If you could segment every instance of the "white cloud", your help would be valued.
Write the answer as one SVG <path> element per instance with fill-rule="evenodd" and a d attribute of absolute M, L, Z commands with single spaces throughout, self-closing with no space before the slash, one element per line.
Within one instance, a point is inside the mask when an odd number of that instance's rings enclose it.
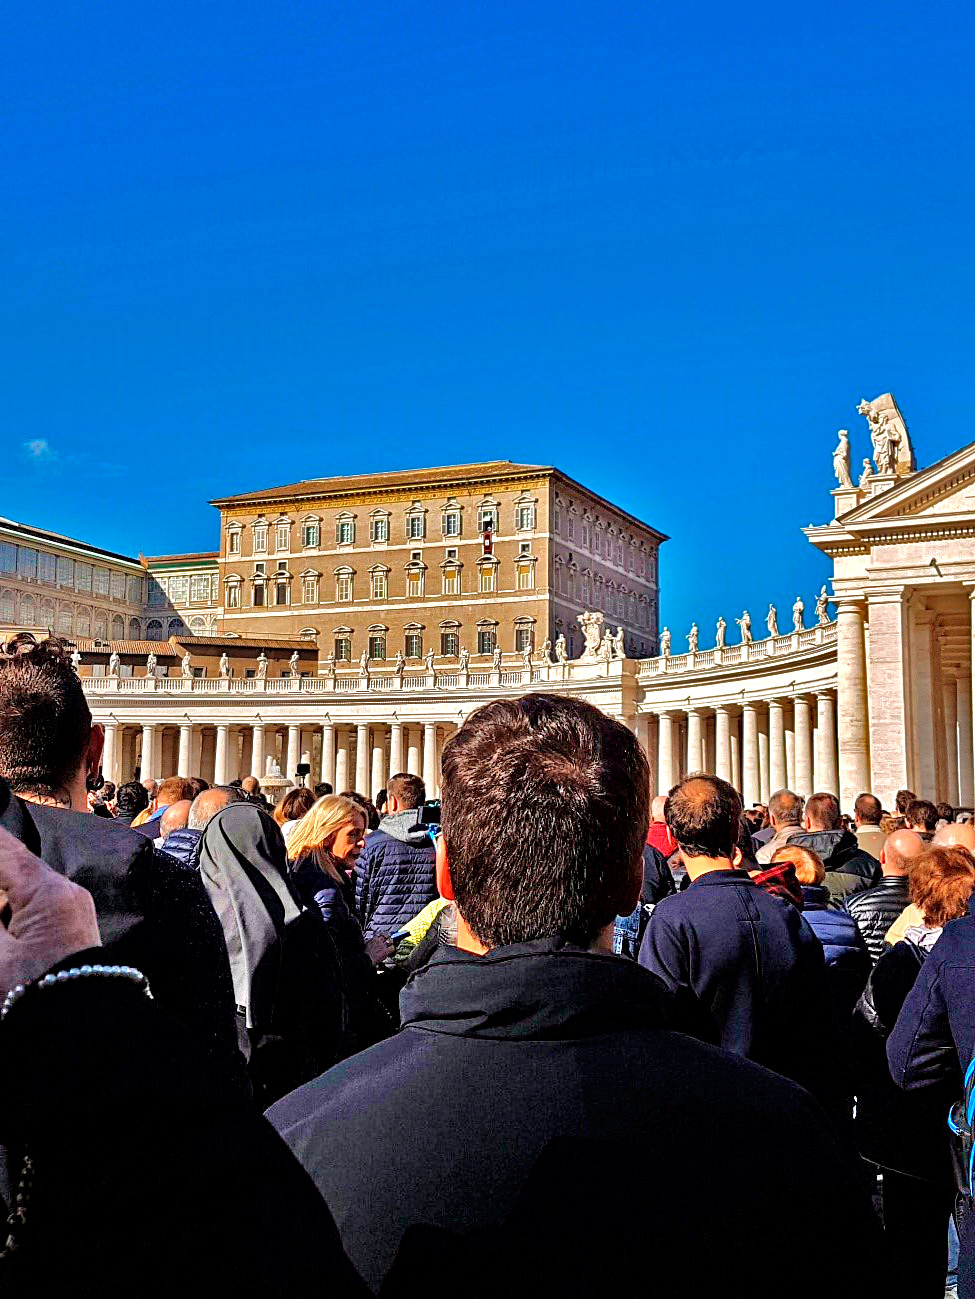
<path fill-rule="evenodd" d="M 58 459 L 58 455 L 50 446 L 46 439 L 32 439 L 23 444 L 24 453 L 29 460 L 35 463 L 51 463 Z"/>

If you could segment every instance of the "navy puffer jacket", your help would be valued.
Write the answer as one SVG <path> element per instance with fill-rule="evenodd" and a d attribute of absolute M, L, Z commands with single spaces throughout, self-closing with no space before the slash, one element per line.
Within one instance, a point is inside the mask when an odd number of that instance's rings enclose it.
<path fill-rule="evenodd" d="M 202 831 L 185 827 L 171 832 L 162 843 L 160 850 L 179 861 L 182 865 L 195 869 L 199 864 L 199 847 Z"/>
<path fill-rule="evenodd" d="M 380 933 L 391 935 L 437 897 L 433 843 L 425 827 L 420 822 L 422 808 L 416 808 L 384 816 L 379 829 L 369 836 L 356 867 L 355 909 L 366 939 Z"/>

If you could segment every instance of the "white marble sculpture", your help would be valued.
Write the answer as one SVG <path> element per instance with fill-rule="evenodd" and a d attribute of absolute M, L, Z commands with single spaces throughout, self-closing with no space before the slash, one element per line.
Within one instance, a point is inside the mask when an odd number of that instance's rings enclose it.
<path fill-rule="evenodd" d="M 777 612 L 774 605 L 770 604 L 766 622 L 769 638 L 776 638 L 779 634 L 777 623 Z"/>
<path fill-rule="evenodd" d="M 496 643 L 492 657 L 492 667 L 494 671 L 500 671 L 502 664 L 502 653 L 500 645 Z"/>
<path fill-rule="evenodd" d="M 113 651 L 109 657 L 108 670 L 109 677 L 116 677 L 120 676 L 121 660 L 117 651 Z"/>
<path fill-rule="evenodd" d="M 265 762 L 265 776 L 281 776 L 281 769 L 278 760 L 272 755 L 267 755 Z"/>
<path fill-rule="evenodd" d="M 257 678 L 263 680 L 266 678 L 268 666 L 268 658 L 262 648 L 257 660 Z"/>
<path fill-rule="evenodd" d="M 157 668 L 157 659 L 154 653 L 150 651 L 149 655 L 147 656 L 146 669 L 146 677 L 155 677 Z"/>
<path fill-rule="evenodd" d="M 405 658 L 402 651 L 398 651 L 396 657 L 394 665 L 394 675 L 398 677 L 402 676 L 404 674 L 405 666 Z"/>
<path fill-rule="evenodd" d="M 823 626 L 829 622 L 828 611 L 829 598 L 825 584 L 822 588 L 815 605 L 815 613 L 818 625 Z"/>
<path fill-rule="evenodd" d="M 467 672 L 469 669 L 469 665 L 470 653 L 466 646 L 462 647 L 461 648 L 459 656 L 459 668 L 461 672 Z"/>
<path fill-rule="evenodd" d="M 877 473 L 902 475 L 913 472 L 915 468 L 914 454 L 906 424 L 891 393 L 886 393 L 871 401 L 861 400 L 856 411 L 867 420 Z"/>
<path fill-rule="evenodd" d="M 859 486 L 861 490 L 866 490 L 873 475 L 873 469 L 870 459 L 865 457 L 862 462 L 862 469 L 859 481 Z"/>
<path fill-rule="evenodd" d="M 849 489 L 853 487 L 850 471 L 850 450 L 847 430 L 842 429 L 838 431 L 838 443 L 833 455 L 833 469 L 840 487 Z"/>
<path fill-rule="evenodd" d="M 716 625 L 716 629 L 715 648 L 724 648 L 725 644 L 727 623 L 720 615 Z"/>
<path fill-rule="evenodd" d="M 77 647 L 71 652 L 70 660 L 76 673 L 78 673 L 81 661 L 81 655 Z"/>
<path fill-rule="evenodd" d="M 584 637 L 584 644 L 583 657 L 593 658 L 598 655 L 602 639 L 604 618 L 601 612 L 585 611 L 579 617 L 579 623 L 582 628 Z"/>
<path fill-rule="evenodd" d="M 297 651 L 294 651 L 290 657 L 289 662 L 289 670 L 291 678 L 295 678 L 299 677 L 299 656 Z"/>
<path fill-rule="evenodd" d="M 225 680 L 230 677 L 230 667 L 229 658 L 226 652 L 222 652 L 219 662 L 219 676 Z"/>
<path fill-rule="evenodd" d="M 368 675 L 368 670 L 369 660 L 368 649 L 364 649 L 360 655 L 359 666 L 360 675 L 364 676 Z"/>
<path fill-rule="evenodd" d="M 622 627 L 618 625 L 613 646 L 613 659 L 622 660 L 626 655 L 625 634 Z"/>
<path fill-rule="evenodd" d="M 523 670 L 530 673 L 532 666 L 532 648 L 530 643 L 523 648 L 522 654 Z"/>
<path fill-rule="evenodd" d="M 181 659 L 181 675 L 183 679 L 192 679 L 193 674 L 192 669 L 191 656 L 188 650 Z"/>
<path fill-rule="evenodd" d="M 613 655 L 613 638 L 611 633 L 608 629 L 604 635 L 598 650 L 598 657 L 605 662 L 611 662 Z"/>
<path fill-rule="evenodd" d="M 560 633 L 556 640 L 555 646 L 557 663 L 561 664 L 566 664 L 568 660 L 566 640 L 564 634 Z"/>
<path fill-rule="evenodd" d="M 697 653 L 698 649 L 698 641 L 699 633 L 696 621 L 692 626 L 687 636 L 688 646 L 688 652 L 692 654 Z"/>
<path fill-rule="evenodd" d="M 735 620 L 740 629 L 741 635 L 741 641 L 744 645 L 752 643 L 753 637 L 752 637 L 750 616 L 746 609 L 741 618 Z"/>
<path fill-rule="evenodd" d="M 671 646 L 671 634 L 668 627 L 664 626 L 659 638 L 659 657 L 669 657 Z"/>
<path fill-rule="evenodd" d="M 550 638 L 546 637 L 543 641 L 541 652 L 542 660 L 547 666 L 551 666 L 553 662 L 552 657 L 552 643 Z"/>
<path fill-rule="evenodd" d="M 795 632 L 801 632 L 804 628 L 804 604 L 801 598 L 798 594 L 796 600 L 792 608 L 793 624 L 793 628 Z"/>
<path fill-rule="evenodd" d="M 427 651 L 424 657 L 425 668 L 427 673 L 430 674 L 434 672 L 434 665 L 435 653 L 433 647 L 427 649 Z"/>
<path fill-rule="evenodd" d="M 324 661 L 325 674 L 330 677 L 334 677 L 336 672 L 336 666 L 333 652 L 329 652 Z"/>

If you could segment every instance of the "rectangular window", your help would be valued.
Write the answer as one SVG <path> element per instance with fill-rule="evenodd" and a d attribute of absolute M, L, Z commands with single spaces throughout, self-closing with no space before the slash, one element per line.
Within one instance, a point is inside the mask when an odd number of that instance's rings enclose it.
<path fill-rule="evenodd" d="M 370 525 L 370 539 L 374 542 L 388 542 L 388 518 L 385 516 L 377 516 L 372 519 Z"/>
<path fill-rule="evenodd" d="M 354 541 L 354 521 L 350 519 L 337 520 L 336 527 L 336 543 L 339 545 L 351 545 Z"/>
<path fill-rule="evenodd" d="M 581 543 L 584 549 L 589 549 L 591 544 L 591 534 L 589 525 L 585 522 L 582 527 L 582 532 Z"/>
<path fill-rule="evenodd" d="M 423 593 L 423 575 L 422 571 L 410 571 L 407 575 L 407 594 L 408 598 L 416 599 L 421 597 Z"/>
<path fill-rule="evenodd" d="M 116 601 L 122 601 L 125 597 L 126 581 L 125 574 L 116 570 L 112 570 L 110 578 L 110 590 L 111 598 Z"/>
<path fill-rule="evenodd" d="M 285 551 L 289 549 L 290 543 L 290 525 L 284 524 L 278 524 L 276 527 L 276 551 Z"/>
<path fill-rule="evenodd" d="M 454 631 L 450 631 L 441 633 L 441 655 L 445 657 L 458 657 L 460 648 L 459 643 L 459 634 Z"/>
<path fill-rule="evenodd" d="M 461 519 L 458 511 L 449 511 L 443 515 L 443 536 L 459 536 Z"/>
<path fill-rule="evenodd" d="M 338 574 L 336 581 L 336 601 L 347 602 L 353 600 L 353 576 L 350 574 Z"/>
<path fill-rule="evenodd" d="M 169 593 L 171 602 L 179 605 L 187 603 L 189 591 L 189 579 L 185 576 L 178 576 L 170 579 L 169 584 Z"/>
<path fill-rule="evenodd" d="M 289 602 L 289 582 L 280 580 L 275 582 L 275 599 L 274 601 L 276 606 L 286 606 Z"/>
<path fill-rule="evenodd" d="M 255 526 L 253 529 L 253 549 L 254 553 L 263 553 L 267 551 L 267 530 L 266 526 Z"/>
<path fill-rule="evenodd" d="M 318 600 L 318 581 L 317 577 L 304 577 L 302 584 L 302 595 L 303 603 L 308 604 L 315 604 Z"/>
<path fill-rule="evenodd" d="M 83 592 L 90 592 L 92 588 L 92 566 L 87 564 L 77 563 L 75 566 L 75 590 Z M 165 603 L 165 592 L 163 592 L 163 598 L 159 603 Z M 160 591 L 163 589 L 160 584 Z"/>
<path fill-rule="evenodd" d="M 488 508 L 482 508 L 479 512 L 479 528 L 482 532 L 489 530 L 493 532 L 497 532 L 497 510 L 493 507 Z"/>
<path fill-rule="evenodd" d="M 477 635 L 477 653 L 480 655 L 488 655 L 493 654 L 496 643 L 496 631 L 492 628 L 487 629 L 479 629 Z"/>
<path fill-rule="evenodd" d="M 460 593 L 460 575 L 458 570 L 445 570 L 443 574 L 443 595 L 455 595 Z"/>
<path fill-rule="evenodd" d="M 94 570 L 94 575 L 93 588 L 94 594 L 105 597 L 109 597 L 110 583 L 110 577 L 109 570 L 97 566 Z"/>
<path fill-rule="evenodd" d="M 231 555 L 236 555 L 240 553 L 240 533 L 239 529 L 234 529 L 227 532 L 227 553 Z"/>
<path fill-rule="evenodd" d="M 531 626 L 517 626 L 515 633 L 515 651 L 520 653 L 532 646 L 532 630 Z"/>
<path fill-rule="evenodd" d="M 252 603 L 254 607 L 261 607 L 265 605 L 265 590 L 263 582 L 256 582 L 253 587 L 253 594 Z"/>
<path fill-rule="evenodd" d="M 127 602 L 134 605 L 141 605 L 143 601 L 143 582 L 141 578 L 135 577 L 130 577 L 127 582 Z M 60 560 L 59 563 L 59 585 L 61 582 Z"/>
<path fill-rule="evenodd" d="M 622 542 L 617 542 L 617 565 L 622 568 L 623 566 L 623 547 Z"/>
<path fill-rule="evenodd" d="M 496 589 L 495 584 L 495 569 L 493 565 L 481 567 L 479 575 L 479 591 L 483 593 L 486 592 L 492 592 Z"/>
<path fill-rule="evenodd" d="M 387 574 L 384 572 L 376 572 L 371 575 L 371 599 L 377 601 L 385 601 L 387 598 Z"/>
<path fill-rule="evenodd" d="M 240 585 L 236 583 L 227 586 L 227 607 L 233 609 L 240 609 Z"/>
<path fill-rule="evenodd" d="M 190 597 L 193 602 L 209 602 L 211 599 L 211 579 L 210 575 L 195 575 L 191 577 L 190 588 Z"/>
<path fill-rule="evenodd" d="M 567 537 L 569 540 L 573 540 L 575 531 L 574 524 L 574 517 L 570 514 L 567 519 Z"/>
<path fill-rule="evenodd" d="M 516 570 L 517 581 L 516 584 L 516 589 L 521 590 L 527 590 L 532 588 L 533 584 L 533 565 L 527 564 L 518 564 Z"/>
<path fill-rule="evenodd" d="M 522 505 L 517 508 L 516 519 L 516 525 L 519 530 L 530 529 L 534 528 L 535 524 L 535 509 L 534 505 Z"/>
<path fill-rule="evenodd" d="M 561 511 L 559 507 L 555 507 L 553 517 L 553 530 L 556 535 L 560 534 L 561 530 Z"/>
<path fill-rule="evenodd" d="M 421 514 L 414 514 L 407 517 L 407 538 L 413 540 L 423 538 L 425 533 L 425 517 Z"/>
<path fill-rule="evenodd" d="M 36 579 L 37 571 L 37 551 L 32 548 L 20 546 L 18 550 L 17 561 L 17 574 L 20 578 L 32 580 Z M 83 589 L 91 590 L 90 580 L 91 570 L 90 566 L 86 566 L 89 576 L 89 585 Z"/>
<path fill-rule="evenodd" d="M 15 544 L 8 542 L 0 542 L 0 572 L 11 574 L 15 574 L 17 566 L 17 548 Z M 64 562 L 71 564 L 70 560 Z"/>
<path fill-rule="evenodd" d="M 318 522 L 306 522 L 302 528 L 302 546 L 305 548 L 317 548 L 319 545 L 319 540 L 320 534 Z"/>
<path fill-rule="evenodd" d="M 598 528 L 595 533 L 595 539 L 594 550 L 597 555 L 602 555 L 602 534 Z"/>
<path fill-rule="evenodd" d="M 351 639 L 347 637 L 339 637 L 334 640 L 334 657 L 337 662 L 351 662 Z"/>
<path fill-rule="evenodd" d="M 44 584 L 52 586 L 56 584 L 57 578 L 57 557 L 52 554 L 40 552 L 38 558 L 38 580 Z M 119 599 L 124 592 L 124 575 L 118 574 L 122 581 L 122 592 L 117 597 L 113 585 L 112 596 Z M 113 579 L 117 575 L 113 574 Z"/>
<path fill-rule="evenodd" d="M 405 656 L 408 658 L 414 658 L 418 659 L 423 657 L 423 642 L 422 633 L 407 633 L 405 636 Z"/>
<path fill-rule="evenodd" d="M 370 659 L 384 660 L 386 657 L 386 641 L 384 635 L 377 634 L 371 635 L 368 639 L 368 655 Z"/>

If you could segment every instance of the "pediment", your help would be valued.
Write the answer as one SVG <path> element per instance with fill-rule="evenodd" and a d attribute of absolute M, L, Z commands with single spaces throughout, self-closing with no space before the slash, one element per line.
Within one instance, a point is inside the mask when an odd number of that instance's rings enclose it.
<path fill-rule="evenodd" d="M 865 499 L 852 510 L 845 512 L 838 521 L 844 527 L 889 523 L 899 520 L 947 518 L 963 515 L 975 515 L 975 442 L 967 446 L 922 471 L 911 474 L 895 482 L 885 490 Z"/>

